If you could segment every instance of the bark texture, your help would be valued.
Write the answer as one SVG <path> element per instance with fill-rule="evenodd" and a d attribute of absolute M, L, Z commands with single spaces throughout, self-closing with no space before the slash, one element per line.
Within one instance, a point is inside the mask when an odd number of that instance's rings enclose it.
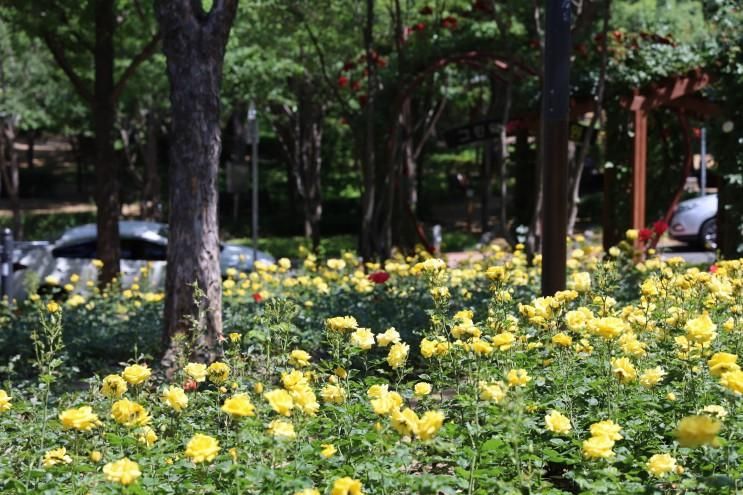
<path fill-rule="evenodd" d="M 237 0 L 215 0 L 209 13 L 202 11 L 200 2 L 185 0 L 160 0 L 155 4 L 161 29 L 170 85 L 171 113 L 169 191 L 169 245 L 167 263 L 164 343 L 167 349 L 165 363 L 174 350 L 170 348 L 174 334 L 199 330 L 201 334 L 193 336 L 198 348 L 190 350 L 201 359 L 209 359 L 217 355 L 222 335 L 220 255 L 217 216 L 217 182 L 221 140 L 219 120 L 219 96 L 225 47 L 237 8 Z M 193 283 L 204 292 L 204 301 L 195 301 Z M 207 311 L 199 311 L 199 306 L 205 307 Z"/>

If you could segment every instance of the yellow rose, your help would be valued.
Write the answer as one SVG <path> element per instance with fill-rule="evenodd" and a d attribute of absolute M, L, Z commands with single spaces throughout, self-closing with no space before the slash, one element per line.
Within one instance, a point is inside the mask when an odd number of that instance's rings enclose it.
<path fill-rule="evenodd" d="M 717 433 L 721 430 L 721 423 L 716 419 L 702 415 L 689 416 L 680 420 L 677 426 L 676 435 L 680 446 L 692 448 L 707 444 L 714 446 L 718 445 Z"/>
<path fill-rule="evenodd" d="M 58 464 L 68 464 L 72 463 L 72 458 L 66 453 L 66 449 L 63 447 L 57 449 L 53 449 L 46 452 L 42 460 L 42 464 L 44 468 L 48 468 Z"/>
<path fill-rule="evenodd" d="M 346 394 L 344 389 L 336 385 L 329 384 L 324 386 L 321 390 L 320 395 L 325 402 L 328 403 L 342 404 L 345 400 L 345 396 Z"/>
<path fill-rule="evenodd" d="M 284 420 L 273 420 L 268 427 L 268 433 L 275 438 L 282 440 L 288 440 L 296 438 L 296 433 L 293 425 L 291 422 Z"/>
<path fill-rule="evenodd" d="M 667 374 L 660 366 L 648 369 L 643 372 L 639 380 L 643 387 L 650 388 L 658 384 L 663 378 Z"/>
<path fill-rule="evenodd" d="M 634 381 L 637 375 L 634 367 L 628 358 L 615 358 L 611 360 L 612 373 L 619 379 L 621 383 L 628 383 Z"/>
<path fill-rule="evenodd" d="M 368 350 L 372 348 L 375 342 L 374 334 L 367 328 L 358 328 L 352 333 L 350 337 L 350 341 L 352 345 L 359 348 L 363 350 Z"/>
<path fill-rule="evenodd" d="M 340 333 L 344 333 L 351 330 L 355 330 L 358 326 L 358 324 L 355 318 L 351 316 L 344 316 L 342 317 L 336 317 L 330 318 L 326 320 L 326 324 L 327 328 L 331 331 Z"/>
<path fill-rule="evenodd" d="M 708 314 L 704 312 L 704 314 L 694 319 L 687 321 L 685 328 L 687 338 L 691 341 L 706 346 L 716 337 L 716 325 L 711 320 Z"/>
<path fill-rule="evenodd" d="M 507 379 L 509 386 L 517 387 L 525 387 L 526 385 L 531 379 L 526 370 L 522 369 L 511 369 L 507 375 Z"/>
<path fill-rule="evenodd" d="M 627 239 L 631 241 L 633 241 L 637 239 L 639 233 L 637 229 L 628 229 L 625 234 Z"/>
<path fill-rule="evenodd" d="M 151 375 L 151 370 L 145 365 L 135 364 L 125 368 L 122 374 L 123 378 L 131 385 L 137 385 L 142 383 L 146 381 Z"/>
<path fill-rule="evenodd" d="M 734 371 L 729 371 L 721 375 L 720 384 L 725 387 L 731 391 L 736 395 L 739 395 L 743 394 L 743 371 L 739 370 Z"/>
<path fill-rule="evenodd" d="M 219 453 L 220 449 L 218 440 L 210 436 L 199 433 L 196 433 L 189 441 L 186 448 L 185 455 L 195 463 L 208 462 L 212 461 L 217 455 Z"/>
<path fill-rule="evenodd" d="M 363 495 L 363 487 L 360 481 L 353 479 L 349 477 L 344 477 L 339 479 L 335 480 L 331 491 L 331 495 Z"/>
<path fill-rule="evenodd" d="M 229 414 L 233 417 L 255 416 L 255 408 L 247 394 L 237 394 L 230 398 L 226 399 L 221 409 L 224 412 Z"/>
<path fill-rule="evenodd" d="M 713 376 L 718 377 L 729 371 L 736 371 L 740 369 L 736 362 L 738 357 L 737 355 L 724 352 L 717 352 L 708 361 L 710 372 Z"/>
<path fill-rule="evenodd" d="M 425 441 L 431 439 L 439 430 L 442 427 L 445 416 L 441 411 L 426 411 L 416 425 L 415 433 L 418 438 Z"/>
<path fill-rule="evenodd" d="M 294 407 L 299 409 L 304 413 L 313 416 L 316 414 L 320 407 L 312 388 L 308 385 L 303 385 L 290 391 L 290 394 L 293 401 Z"/>
<path fill-rule="evenodd" d="M 213 362 L 207 369 L 207 373 L 209 380 L 213 383 L 218 385 L 224 383 L 227 379 L 230 373 L 230 367 L 226 364 L 222 362 Z"/>
<path fill-rule="evenodd" d="M 587 272 L 581 272 L 572 274 L 568 286 L 578 292 L 586 292 L 590 290 L 591 286 L 591 275 Z"/>
<path fill-rule="evenodd" d="M 122 399 L 113 403 L 111 409 L 111 415 L 118 423 L 128 427 L 144 426 L 150 422 L 151 418 L 145 408 L 139 404 L 126 399 Z"/>
<path fill-rule="evenodd" d="M 97 463 L 101 461 L 102 457 L 102 455 L 100 451 L 94 450 L 89 453 L 89 458 L 93 463 Z"/>
<path fill-rule="evenodd" d="M 488 401 L 492 401 L 499 404 L 506 396 L 506 387 L 504 383 L 500 381 L 490 384 L 484 381 L 479 381 L 479 390 L 481 399 Z"/>
<path fill-rule="evenodd" d="M 570 432 L 572 428 L 569 418 L 557 411 L 553 410 L 549 414 L 545 415 L 544 419 L 546 428 L 550 431 L 554 433 L 561 434 L 566 434 Z"/>
<path fill-rule="evenodd" d="M 386 347 L 391 344 L 400 342 L 400 335 L 394 327 L 390 327 L 383 333 L 377 334 L 376 337 L 377 345 L 381 347 Z"/>
<path fill-rule="evenodd" d="M 308 488 L 301 490 L 294 493 L 293 495 L 321 495 L 320 491 L 316 489 L 312 488 Z"/>
<path fill-rule="evenodd" d="M 322 449 L 320 453 L 322 457 L 327 459 L 328 458 L 332 457 L 337 451 L 337 450 L 333 444 L 323 444 L 321 445 Z"/>
<path fill-rule="evenodd" d="M 191 378 L 195 381 L 200 383 L 205 381 L 207 374 L 207 368 L 205 364 L 201 363 L 188 363 L 184 368 L 184 372 Z"/>
<path fill-rule="evenodd" d="M 64 429 L 73 429 L 81 431 L 89 431 L 94 427 L 100 425 L 101 423 L 97 415 L 91 411 L 93 409 L 89 406 L 83 406 L 81 407 L 68 409 L 59 414 L 59 419 Z"/>
<path fill-rule="evenodd" d="M 0 389 L 0 412 L 4 412 L 9 411 L 12 405 L 11 402 L 12 397 L 9 396 L 5 390 Z"/>
<path fill-rule="evenodd" d="M 267 400 L 274 411 L 281 415 L 290 416 L 294 405 L 292 397 L 286 390 L 280 389 L 275 389 L 263 394 L 264 398 Z"/>
<path fill-rule="evenodd" d="M 624 439 L 620 433 L 622 427 L 611 420 L 605 420 L 592 424 L 590 428 L 591 435 L 595 437 L 606 437 L 613 441 Z"/>
<path fill-rule="evenodd" d="M 162 392 L 162 401 L 177 412 L 181 411 L 187 407 L 189 401 L 187 396 L 182 388 L 177 386 L 169 386 Z"/>
<path fill-rule="evenodd" d="M 391 346 L 387 357 L 387 361 L 389 365 L 392 369 L 396 369 L 400 368 L 404 366 L 406 362 L 409 350 L 409 346 L 404 343 L 400 342 L 394 344 Z"/>
<path fill-rule="evenodd" d="M 289 361 L 293 366 L 300 367 L 305 367 L 310 365 L 311 356 L 305 351 L 296 349 L 291 352 Z"/>
<path fill-rule="evenodd" d="M 572 345 L 572 337 L 563 332 L 560 332 L 551 338 L 552 343 L 559 346 L 568 347 Z"/>
<path fill-rule="evenodd" d="M 583 455 L 587 458 L 591 459 L 602 458 L 608 458 L 614 456 L 615 454 L 612 449 L 615 442 L 608 437 L 604 436 L 593 436 L 583 442 L 582 447 Z"/>
<path fill-rule="evenodd" d="M 154 430 L 150 426 L 145 426 L 142 430 L 138 439 L 139 443 L 146 445 L 147 447 L 151 447 L 157 441 L 158 437 Z"/>
<path fill-rule="evenodd" d="M 141 474 L 139 467 L 137 463 L 126 458 L 119 459 L 121 460 L 106 464 L 103 468 L 103 473 L 108 481 L 119 483 L 123 485 L 129 485 L 137 481 Z"/>
<path fill-rule="evenodd" d="M 501 351 L 505 351 L 510 349 L 515 341 L 515 337 L 513 333 L 505 331 L 500 333 L 496 335 L 492 338 L 492 344 L 496 347 Z"/>
<path fill-rule="evenodd" d="M 418 382 L 414 387 L 414 391 L 415 395 L 421 397 L 426 396 L 430 394 L 432 390 L 431 384 L 424 382 Z"/>
<path fill-rule="evenodd" d="M 295 369 L 288 373 L 286 372 L 282 372 L 282 384 L 284 388 L 290 391 L 295 389 L 299 387 L 308 386 L 308 375 L 306 375 L 302 372 Z"/>
<path fill-rule="evenodd" d="M 669 454 L 654 454 L 648 461 L 646 465 L 648 473 L 656 477 L 663 477 L 669 473 L 676 472 L 678 467 L 676 459 Z"/>

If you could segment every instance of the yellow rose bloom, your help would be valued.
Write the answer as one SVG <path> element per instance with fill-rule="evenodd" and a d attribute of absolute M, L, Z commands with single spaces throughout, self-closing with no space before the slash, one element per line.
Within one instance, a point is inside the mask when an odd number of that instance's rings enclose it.
<path fill-rule="evenodd" d="M 628 240 L 633 241 L 637 239 L 639 233 L 637 229 L 628 229 L 625 233 L 625 235 Z"/>
<path fill-rule="evenodd" d="M 553 410 L 548 414 L 544 418 L 546 429 L 554 433 L 562 435 L 569 433 L 572 428 L 570 420 L 558 411 Z"/>
<path fill-rule="evenodd" d="M 209 380 L 213 383 L 218 385 L 224 383 L 227 379 L 230 373 L 230 367 L 226 364 L 222 362 L 213 362 L 207 369 L 207 373 Z"/>
<path fill-rule="evenodd" d="M 611 420 L 605 420 L 592 424 L 590 428 L 591 435 L 595 437 L 606 437 L 613 441 L 624 439 L 620 433 L 622 427 Z"/>
<path fill-rule="evenodd" d="M 12 406 L 11 401 L 12 397 L 9 396 L 5 390 L 0 389 L 0 412 L 5 412 L 11 409 Z"/>
<path fill-rule="evenodd" d="M 329 331 L 340 333 L 345 333 L 351 330 L 355 330 L 358 326 L 358 324 L 355 318 L 351 316 L 345 316 L 341 317 L 336 317 L 330 318 L 326 320 L 326 326 Z"/>
<path fill-rule="evenodd" d="M 414 395 L 421 397 L 426 396 L 430 394 L 432 390 L 431 384 L 426 382 L 417 382 L 414 387 Z"/>
<path fill-rule="evenodd" d="M 186 448 L 185 455 L 195 463 L 208 462 L 212 461 L 217 455 L 219 453 L 220 449 L 218 440 L 210 436 L 199 433 L 196 433 L 189 441 Z"/>
<path fill-rule="evenodd" d="M 739 370 L 734 371 L 729 371 L 721 375 L 720 384 L 725 387 L 731 391 L 736 395 L 739 395 L 743 394 L 743 371 Z"/>
<path fill-rule="evenodd" d="M 325 402 L 328 403 L 342 404 L 345 400 L 346 393 L 344 389 L 337 385 L 327 384 L 320 390 L 320 395 Z"/>
<path fill-rule="evenodd" d="M 162 397 L 161 396 L 163 402 L 177 412 L 180 412 L 188 406 L 189 399 L 182 388 L 177 386 L 170 386 L 163 390 Z"/>
<path fill-rule="evenodd" d="M 614 456 L 615 454 L 612 449 L 615 442 L 608 437 L 604 436 L 593 436 L 588 439 L 583 441 L 582 447 L 583 455 L 589 459 L 608 458 Z"/>
<path fill-rule="evenodd" d="M 294 405 L 292 397 L 286 390 L 280 389 L 275 389 L 263 394 L 264 398 L 268 401 L 273 410 L 279 414 L 285 416 L 290 416 Z"/>
<path fill-rule="evenodd" d="M 698 414 L 707 414 L 715 417 L 721 420 L 725 418 L 728 414 L 727 410 L 723 407 L 719 405 L 708 405 L 698 411 Z"/>
<path fill-rule="evenodd" d="M 242 335 L 241 334 L 236 332 L 231 332 L 233 333 L 229 333 L 228 337 L 232 343 L 237 343 L 241 341 Z"/>
<path fill-rule="evenodd" d="M 202 363 L 188 363 L 184 368 L 184 372 L 191 378 L 195 381 L 199 383 L 204 382 L 207 376 L 207 366 Z"/>
<path fill-rule="evenodd" d="M 328 458 L 332 457 L 337 451 L 337 450 L 333 444 L 323 444 L 321 445 L 322 449 L 320 453 L 322 457 L 327 459 Z"/>
<path fill-rule="evenodd" d="M 676 459 L 669 454 L 654 454 L 648 461 L 646 464 L 647 472 L 654 476 L 662 478 L 669 473 L 676 472 L 678 467 Z"/>
<path fill-rule="evenodd" d="M 311 356 L 306 351 L 295 349 L 290 354 L 289 363 L 294 366 L 299 367 L 305 367 L 310 365 Z"/>
<path fill-rule="evenodd" d="M 686 336 L 691 341 L 706 346 L 716 337 L 716 326 L 712 321 L 707 313 L 704 314 L 694 319 L 687 321 L 684 328 L 686 331 Z"/>
<path fill-rule="evenodd" d="M 89 458 L 93 463 L 97 463 L 101 461 L 102 457 L 102 455 L 100 451 L 94 450 L 89 453 Z"/>
<path fill-rule="evenodd" d="M 400 342 L 401 337 L 394 327 L 390 327 L 383 333 L 377 334 L 376 337 L 377 345 L 381 347 L 386 347 L 391 344 Z"/>
<path fill-rule="evenodd" d="M 506 385 L 501 381 L 490 383 L 484 381 L 480 381 L 478 386 L 481 400 L 492 401 L 498 404 L 506 397 Z"/>
<path fill-rule="evenodd" d="M 339 479 L 335 480 L 331 491 L 331 495 L 363 495 L 363 487 L 360 481 L 353 479 L 349 477 L 344 477 Z"/>
<path fill-rule="evenodd" d="M 615 358 L 611 360 L 612 373 L 618 378 L 621 383 L 628 383 L 635 380 L 637 376 L 636 370 L 631 362 L 628 358 Z"/>
<path fill-rule="evenodd" d="M 392 369 L 397 369 L 404 366 L 408 357 L 409 347 L 407 344 L 400 342 L 394 344 L 391 346 L 387 357 L 387 361 L 389 365 Z"/>
<path fill-rule="evenodd" d="M 61 311 L 61 309 L 60 305 L 53 301 L 51 301 L 46 304 L 47 311 L 52 314 L 53 314 L 57 313 Z"/>
<path fill-rule="evenodd" d="M 572 337 L 563 332 L 560 332 L 551 338 L 552 343 L 559 346 L 568 347 L 572 345 Z"/>
<path fill-rule="evenodd" d="M 145 408 L 141 405 L 127 399 L 122 399 L 113 403 L 111 409 L 111 415 L 115 420 L 118 423 L 128 427 L 134 427 L 147 425 L 150 422 L 151 418 Z"/>
<path fill-rule="evenodd" d="M 309 385 L 302 385 L 290 391 L 290 394 L 293 401 L 294 407 L 300 410 L 304 413 L 313 416 L 316 414 L 320 407 L 313 390 Z"/>
<path fill-rule="evenodd" d="M 703 445 L 708 445 L 717 446 L 718 442 L 717 435 L 721 428 L 721 423 L 716 419 L 702 415 L 684 417 L 677 425 L 676 436 L 680 446 L 693 448 Z"/>
<path fill-rule="evenodd" d="M 267 430 L 270 435 L 280 440 L 288 440 L 296 438 L 296 433 L 293 425 L 291 422 L 284 420 L 273 420 L 269 425 Z"/>
<path fill-rule="evenodd" d="M 289 372 L 282 372 L 281 377 L 282 384 L 286 390 L 291 391 L 298 388 L 302 387 L 307 386 L 309 382 L 308 377 L 310 375 L 306 375 L 301 371 L 295 369 Z"/>
<path fill-rule="evenodd" d="M 370 329 L 366 328 L 358 328 L 352 333 L 350 337 L 350 341 L 352 345 L 361 349 L 362 350 L 368 350 L 372 348 L 375 342 L 375 338 L 373 334 Z"/>
<path fill-rule="evenodd" d="M 293 495 L 321 495 L 320 491 L 316 489 L 312 488 L 308 488 L 301 490 L 294 493 Z"/>
<path fill-rule="evenodd" d="M 154 430 L 150 426 L 145 426 L 142 430 L 138 439 L 139 443 L 146 445 L 147 447 L 151 447 L 157 441 L 158 437 Z"/>
<path fill-rule="evenodd" d="M 145 382 L 151 375 L 151 370 L 145 365 L 135 364 L 129 366 L 125 368 L 122 374 L 123 378 L 131 385 L 138 385 Z"/>
<path fill-rule="evenodd" d="M 127 486 L 137 481 L 137 479 L 141 476 L 141 472 L 137 463 L 126 458 L 119 459 L 121 460 L 106 464 L 103 468 L 103 472 L 107 480 Z"/>
<path fill-rule="evenodd" d="M 708 364 L 711 374 L 716 377 L 720 377 L 724 373 L 730 371 L 737 371 L 741 368 L 736 364 L 738 356 L 734 354 L 723 352 L 717 352 L 708 360 Z"/>
<path fill-rule="evenodd" d="M 506 351 L 510 349 L 515 341 L 515 337 L 513 333 L 506 331 L 500 333 L 496 335 L 492 338 L 492 344 L 496 347 L 501 351 Z"/>
<path fill-rule="evenodd" d="M 109 398 L 116 399 L 121 398 L 128 389 L 126 381 L 119 375 L 110 374 L 105 377 L 102 382 L 101 391 L 102 395 Z"/>
<path fill-rule="evenodd" d="M 526 385 L 531 379 L 526 370 L 522 369 L 511 369 L 507 375 L 507 379 L 509 386 L 517 387 L 525 387 Z"/>
<path fill-rule="evenodd" d="M 594 319 L 588 322 L 587 326 L 591 332 L 602 337 L 603 338 L 609 340 L 617 337 L 625 331 L 627 324 L 619 318 L 613 317 L 601 317 L 603 318 Z"/>
<path fill-rule="evenodd" d="M 424 441 L 433 438 L 442 426 L 446 415 L 440 411 L 426 411 L 420 419 L 417 424 L 414 432 L 419 439 Z"/>
<path fill-rule="evenodd" d="M 48 468 L 58 464 L 68 464 L 72 463 L 72 459 L 66 452 L 66 448 L 62 447 L 61 448 L 53 449 L 46 452 L 42 460 L 42 465 L 44 468 Z"/>
<path fill-rule="evenodd" d="M 233 417 L 238 417 L 255 416 L 255 408 L 247 394 L 237 394 L 227 399 L 226 399 L 221 409 L 225 413 L 229 414 Z"/>
<path fill-rule="evenodd" d="M 81 407 L 68 409 L 59 414 L 59 419 L 64 429 L 73 429 L 81 431 L 89 431 L 94 427 L 100 425 L 101 423 L 97 415 L 92 410 L 91 406 L 83 406 Z"/>
<path fill-rule="evenodd" d="M 667 373 L 659 366 L 657 367 L 648 369 L 643 371 L 639 379 L 641 385 L 647 388 L 651 388 L 661 382 L 663 378 Z"/>
<path fill-rule="evenodd" d="M 591 286 L 591 275 L 587 272 L 579 272 L 571 275 L 568 287 L 578 292 L 586 292 L 590 290 Z"/>

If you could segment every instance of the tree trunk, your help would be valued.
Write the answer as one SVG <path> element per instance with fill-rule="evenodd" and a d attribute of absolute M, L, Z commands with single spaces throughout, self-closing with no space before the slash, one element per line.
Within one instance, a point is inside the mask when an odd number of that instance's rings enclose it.
<path fill-rule="evenodd" d="M 161 183 L 158 169 L 159 159 L 158 146 L 160 123 L 158 116 L 152 110 L 148 112 L 146 119 L 146 139 L 142 153 L 145 168 L 144 177 L 143 200 L 143 206 L 141 214 L 144 219 L 153 220 L 160 220 L 159 216 L 160 192 Z"/>
<path fill-rule="evenodd" d="M 15 240 L 19 240 L 23 238 L 22 225 L 22 215 L 20 206 L 19 191 L 19 166 L 18 155 L 14 148 L 15 141 L 17 137 L 17 127 L 16 129 L 17 118 L 10 117 L 5 119 L 0 130 L 0 177 L 5 186 L 10 202 L 12 214 L 12 228 Z"/>
<path fill-rule="evenodd" d="M 365 113 L 366 118 L 364 139 L 359 141 L 364 143 L 363 155 L 361 159 L 363 184 L 361 207 L 362 212 L 360 244 L 360 251 L 365 260 L 370 260 L 378 253 L 377 241 L 374 229 L 374 223 L 376 198 L 375 137 L 374 128 L 375 84 L 375 67 L 372 59 L 373 41 L 374 10 L 375 6 L 374 0 L 366 0 L 366 22 L 363 35 L 367 64 L 367 88 L 368 92 Z"/>
<path fill-rule="evenodd" d="M 27 163 L 30 171 L 34 169 L 35 142 L 38 130 L 30 130 L 27 135 Z"/>
<path fill-rule="evenodd" d="M 222 339 L 222 301 L 217 209 L 218 194 L 217 183 L 221 143 L 219 119 L 219 100 L 224 54 L 227 40 L 236 12 L 237 0 L 215 0 L 209 13 L 201 11 L 200 3 L 183 0 L 159 0 L 156 5 L 158 19 L 163 35 L 163 50 L 167 58 L 172 120 L 170 151 L 169 245 L 167 262 L 164 345 L 168 349 L 163 362 L 170 367 L 177 348 L 171 347 L 171 338 L 178 333 L 200 332 L 194 336 L 198 347 L 192 350 L 198 359 L 209 360 L 220 354 L 219 345 Z M 204 293 L 205 301 L 196 300 L 194 284 Z"/>
<path fill-rule="evenodd" d="M 95 135 L 95 158 L 97 221 L 97 256 L 104 263 L 99 284 L 106 285 L 119 273 L 120 252 L 118 223 L 120 210 L 119 185 L 119 169 L 116 159 L 113 144 L 113 137 L 115 113 L 115 105 L 113 96 L 114 86 L 114 51 L 113 38 L 116 25 L 114 0 L 98 0 L 95 4 L 96 35 L 94 56 L 95 60 L 95 76 L 93 110 L 93 120 Z"/>

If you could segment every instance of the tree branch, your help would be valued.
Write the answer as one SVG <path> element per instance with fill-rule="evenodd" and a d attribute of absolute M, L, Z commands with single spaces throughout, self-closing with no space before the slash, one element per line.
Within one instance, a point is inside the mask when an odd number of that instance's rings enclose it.
<path fill-rule="evenodd" d="M 52 54 L 55 61 L 71 82 L 75 90 L 85 103 L 92 108 L 94 102 L 92 93 L 86 84 L 74 70 L 67 59 L 64 47 L 60 44 L 56 43 L 54 38 L 47 30 L 42 33 L 42 38 Z"/>
<path fill-rule="evenodd" d="M 112 96 L 115 104 L 120 97 L 128 80 L 132 77 L 141 64 L 151 57 L 156 52 L 159 42 L 161 39 L 161 33 L 157 32 L 151 39 L 133 59 L 124 71 L 118 81 L 115 83 Z"/>

